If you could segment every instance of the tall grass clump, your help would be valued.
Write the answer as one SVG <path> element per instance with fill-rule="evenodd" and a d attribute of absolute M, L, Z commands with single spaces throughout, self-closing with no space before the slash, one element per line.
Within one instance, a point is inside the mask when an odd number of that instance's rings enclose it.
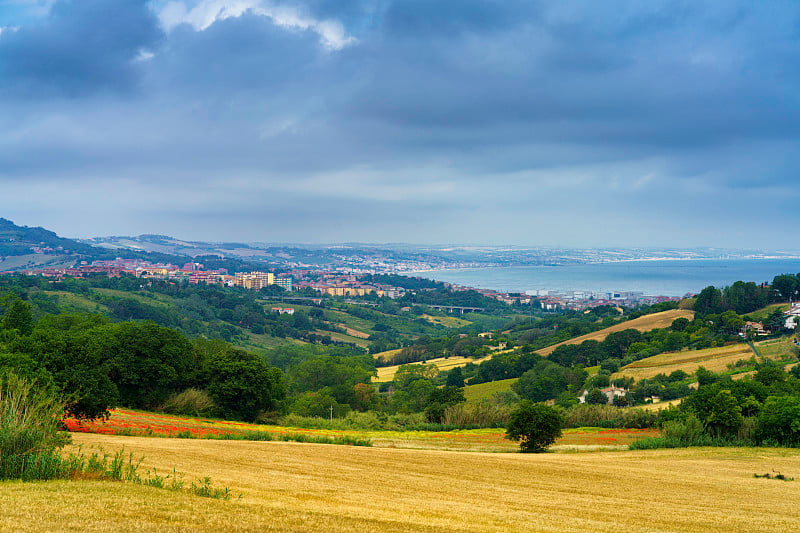
<path fill-rule="evenodd" d="M 658 412 L 641 409 L 621 409 L 617 407 L 606 405 L 579 404 L 566 409 L 562 413 L 564 428 L 590 427 L 615 428 L 625 428 L 640 429 L 657 427 L 660 422 L 660 416 Z"/>
<path fill-rule="evenodd" d="M 190 388 L 178 393 L 171 395 L 164 403 L 161 408 L 164 412 L 188 416 L 205 416 L 211 413 L 215 407 L 215 403 L 211 397 L 206 391 Z"/>
<path fill-rule="evenodd" d="M 666 448 L 699 447 L 697 446 L 721 447 L 727 446 L 744 447 L 757 445 L 753 437 L 756 430 L 755 418 L 746 418 L 739 432 L 735 435 L 712 435 L 701 421 L 695 415 L 690 415 L 683 420 L 672 420 L 663 422 L 662 436 L 641 439 L 634 442 L 628 447 L 633 450 L 640 450 Z"/>
<path fill-rule="evenodd" d="M 441 421 L 443 425 L 450 426 L 455 426 L 461 429 L 493 428 L 506 427 L 509 423 L 512 407 L 505 405 L 498 405 L 489 401 L 483 401 L 478 403 L 470 404 L 463 403 L 451 406 L 445 409 Z"/>
<path fill-rule="evenodd" d="M 460 429 L 475 429 L 489 427 L 504 427 L 508 420 L 510 408 L 487 403 L 485 404 L 452 406 L 445 409 L 442 422 L 428 422 L 425 413 L 400 413 L 389 415 L 382 413 L 349 411 L 345 417 L 331 419 L 320 417 L 310 417 L 292 414 L 282 417 L 279 422 L 281 426 L 309 429 L 370 431 L 375 430 L 400 431 L 448 431 Z"/>
<path fill-rule="evenodd" d="M 37 387 L 31 382 L 9 373 L 0 383 L 0 480 L 16 479 L 27 480 L 37 480 L 52 479 L 66 476 L 68 466 L 61 458 L 59 450 L 70 441 L 69 434 L 59 433 L 64 407 L 63 402 L 51 391 Z"/>

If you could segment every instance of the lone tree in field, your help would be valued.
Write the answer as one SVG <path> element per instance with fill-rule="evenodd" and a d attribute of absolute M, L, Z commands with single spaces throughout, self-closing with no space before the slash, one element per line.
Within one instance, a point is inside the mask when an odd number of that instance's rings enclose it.
<path fill-rule="evenodd" d="M 562 421 L 558 412 L 553 408 L 543 404 L 536 404 L 527 400 L 523 400 L 517 409 L 511 413 L 510 419 L 507 429 L 506 439 L 519 442 L 522 453 L 542 453 L 562 435 L 561 426 Z"/>

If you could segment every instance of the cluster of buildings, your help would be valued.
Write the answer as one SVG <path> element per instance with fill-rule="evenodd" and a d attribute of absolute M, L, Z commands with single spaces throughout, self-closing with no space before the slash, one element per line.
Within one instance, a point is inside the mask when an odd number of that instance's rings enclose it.
<path fill-rule="evenodd" d="M 795 303 L 790 306 L 790 309 L 784 312 L 784 315 L 786 319 L 785 326 L 786 329 L 791 329 L 796 330 L 797 328 L 798 322 L 800 322 L 800 303 Z"/>
<path fill-rule="evenodd" d="M 621 306 L 632 307 L 642 305 L 651 305 L 659 303 L 674 301 L 680 301 L 683 297 L 667 296 L 649 296 L 641 292 L 633 291 L 608 292 L 598 293 L 586 291 L 571 291 L 564 293 L 559 293 L 548 291 L 526 291 L 536 297 L 542 309 L 550 311 L 565 310 L 584 310 L 602 306 Z"/>
<path fill-rule="evenodd" d="M 357 297 L 369 295 L 384 296 L 394 299 L 402 297 L 407 292 L 403 288 L 360 280 L 359 272 L 323 271 L 308 269 L 299 269 L 280 274 L 269 272 L 240 272 L 230 275 L 226 269 L 207 270 L 202 263 L 190 262 L 180 266 L 170 264 L 154 263 L 139 259 L 126 259 L 119 258 L 112 260 L 99 260 L 68 268 L 47 268 L 23 271 L 29 275 L 38 275 L 60 279 L 66 276 L 81 277 L 92 274 L 104 274 L 111 277 L 127 275 L 143 278 L 182 281 L 192 284 L 213 284 L 257 290 L 274 285 L 289 291 L 309 288 L 327 296 Z M 626 306 L 647 305 L 669 301 L 678 301 L 681 297 L 647 296 L 640 292 L 631 291 L 609 292 L 570 291 L 565 293 L 543 290 L 535 290 L 522 293 L 509 293 L 445 283 L 452 290 L 473 290 L 485 296 L 507 304 L 538 305 L 545 310 L 583 310 L 600 306 Z M 796 305 L 787 315 L 787 323 L 800 315 L 800 305 Z"/>
<path fill-rule="evenodd" d="M 104 274 L 110 277 L 118 277 L 122 275 L 130 275 L 138 278 L 183 281 L 192 284 L 217 284 L 227 286 L 237 286 L 254 290 L 258 290 L 271 285 L 279 286 L 288 291 L 292 290 L 292 276 L 278 276 L 270 272 L 241 272 L 229 275 L 227 269 L 206 270 L 202 263 L 190 262 L 181 267 L 171 264 L 153 263 L 138 259 L 126 259 L 118 258 L 113 260 L 98 260 L 91 263 L 84 262 L 76 267 L 64 268 L 49 268 L 24 271 L 25 275 L 37 275 L 59 279 L 66 277 L 83 277 L 93 274 Z"/>
<path fill-rule="evenodd" d="M 623 306 L 632 307 L 640 305 L 649 305 L 671 301 L 680 301 L 683 297 L 663 296 L 649 296 L 637 291 L 598 292 L 584 291 L 569 291 L 564 293 L 548 290 L 531 290 L 524 293 L 507 293 L 493 290 L 479 289 L 448 283 L 444 285 L 454 290 L 473 290 L 487 297 L 496 299 L 510 305 L 519 304 L 524 305 L 537 304 L 543 309 L 548 311 L 569 310 L 583 310 L 603 306 Z M 797 312 L 800 316 L 800 308 Z"/>
<path fill-rule="evenodd" d="M 359 280 L 357 274 L 348 274 L 324 272 L 314 272 L 314 279 L 302 279 L 296 282 L 296 289 L 309 288 L 326 295 L 335 296 L 358 296 L 373 295 L 389 297 L 393 299 L 401 297 L 405 294 L 405 290 L 398 287 L 376 283 L 370 283 Z"/>

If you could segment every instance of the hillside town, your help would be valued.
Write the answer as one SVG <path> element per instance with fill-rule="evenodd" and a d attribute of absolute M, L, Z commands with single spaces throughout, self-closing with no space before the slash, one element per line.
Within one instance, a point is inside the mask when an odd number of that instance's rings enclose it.
<path fill-rule="evenodd" d="M 36 275 L 58 280 L 68 277 L 80 278 L 97 275 L 105 275 L 110 277 L 129 276 L 145 279 L 166 280 L 191 284 L 212 284 L 256 290 L 271 286 L 279 287 L 287 292 L 310 289 L 324 296 L 359 297 L 370 295 L 395 299 L 402 297 L 407 290 L 397 286 L 363 281 L 362 276 L 375 272 L 304 269 L 297 269 L 280 272 L 258 271 L 229 273 L 227 269 L 206 269 L 204 263 L 188 262 L 180 266 L 167 263 L 155 263 L 140 259 L 117 258 L 112 260 L 83 261 L 74 267 L 29 269 L 19 272 L 28 275 Z M 486 297 L 495 299 L 509 305 L 534 306 L 546 311 L 583 310 L 601 306 L 622 306 L 631 307 L 680 300 L 678 296 L 653 296 L 635 291 L 598 292 L 584 291 L 570 291 L 562 293 L 548 290 L 534 290 L 518 293 L 476 288 L 445 282 L 444 286 L 454 291 L 475 291 Z"/>

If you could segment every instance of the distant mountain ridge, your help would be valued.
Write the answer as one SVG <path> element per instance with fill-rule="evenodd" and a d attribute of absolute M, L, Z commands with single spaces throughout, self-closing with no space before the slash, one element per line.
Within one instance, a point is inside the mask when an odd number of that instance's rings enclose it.
<path fill-rule="evenodd" d="M 111 250 L 91 245 L 90 243 L 58 236 L 55 232 L 39 227 L 20 226 L 5 218 L 0 218 L 0 272 L 48 268 L 60 268 L 71 267 L 81 261 L 92 261 L 120 257 L 132 259 L 136 258 L 156 262 L 186 262 L 187 256 L 139 251 L 131 249 Z"/>

